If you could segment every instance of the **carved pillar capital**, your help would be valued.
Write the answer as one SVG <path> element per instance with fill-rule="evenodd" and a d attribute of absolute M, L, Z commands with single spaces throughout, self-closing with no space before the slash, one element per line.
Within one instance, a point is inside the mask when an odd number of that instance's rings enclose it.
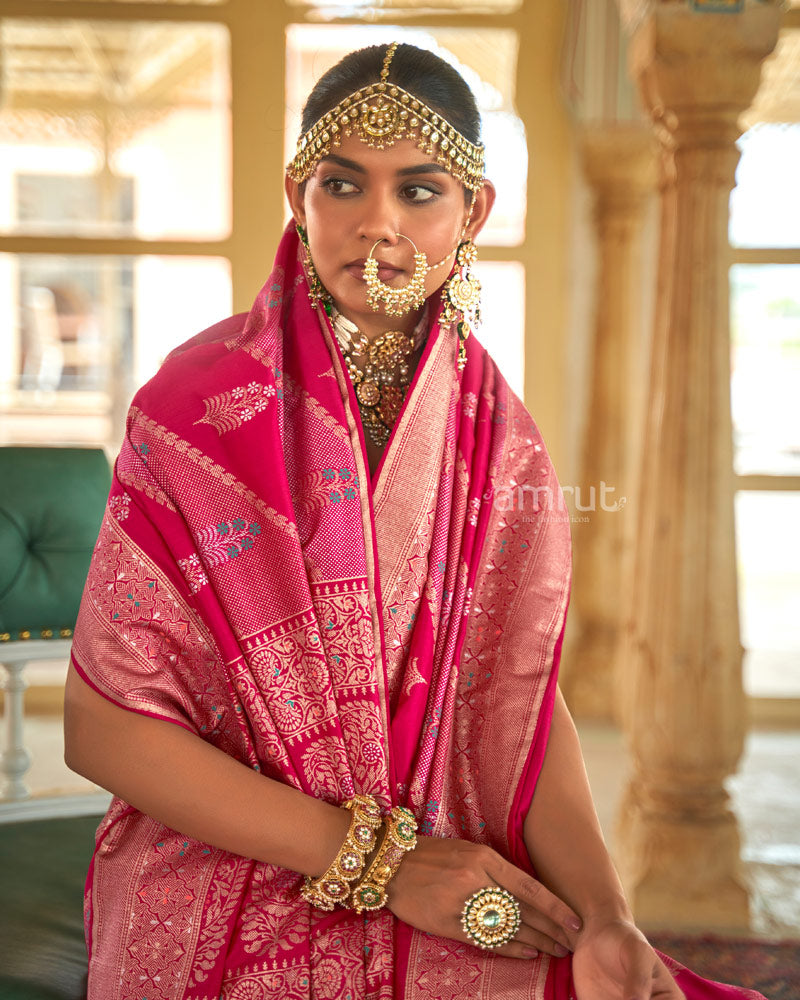
<path fill-rule="evenodd" d="M 584 129 L 581 139 L 585 174 L 594 194 L 596 220 L 602 225 L 605 221 L 638 225 L 643 208 L 655 185 L 656 144 L 651 131 L 644 123 L 627 123 L 623 125 L 590 126 Z"/>
<path fill-rule="evenodd" d="M 759 84 L 762 62 L 775 46 L 781 13 L 777 3 L 748 3 L 741 13 L 699 14 L 683 3 L 662 3 L 652 5 L 633 31 L 629 47 L 630 73 L 637 83 L 645 106 L 651 117 L 658 136 L 668 149 L 695 147 L 728 149 L 740 134 L 738 116 L 750 106 Z"/>

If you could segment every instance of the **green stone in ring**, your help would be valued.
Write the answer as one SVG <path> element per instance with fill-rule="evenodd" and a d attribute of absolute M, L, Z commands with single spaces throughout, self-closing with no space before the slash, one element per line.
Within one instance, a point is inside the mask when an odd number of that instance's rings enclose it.
<path fill-rule="evenodd" d="M 489 928 L 495 928 L 499 926 L 502 918 L 500 912 L 495 909 L 488 909 L 482 914 L 481 921 L 484 927 Z"/>

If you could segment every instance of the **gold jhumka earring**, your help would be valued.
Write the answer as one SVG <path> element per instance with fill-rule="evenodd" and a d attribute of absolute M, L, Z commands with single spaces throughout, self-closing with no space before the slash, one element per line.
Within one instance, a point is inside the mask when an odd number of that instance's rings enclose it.
<path fill-rule="evenodd" d="M 469 267 L 477 260 L 477 249 L 470 237 L 460 244 L 456 256 L 456 271 L 444 286 L 442 321 L 448 323 L 455 322 L 459 339 L 458 362 L 459 371 L 466 365 L 466 342 L 471 332 L 480 322 L 480 298 L 481 288 L 480 281 L 469 272 Z"/>
<path fill-rule="evenodd" d="M 332 303 L 331 296 L 320 280 L 312 259 L 307 235 L 301 223 L 296 223 L 296 229 L 304 248 L 303 268 L 307 278 L 309 287 L 308 294 L 311 307 L 315 308 L 321 303 L 329 315 Z"/>

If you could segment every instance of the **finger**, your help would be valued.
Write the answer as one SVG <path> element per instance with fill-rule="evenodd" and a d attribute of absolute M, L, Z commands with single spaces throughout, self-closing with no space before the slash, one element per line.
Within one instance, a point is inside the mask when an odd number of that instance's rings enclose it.
<path fill-rule="evenodd" d="M 518 932 L 514 939 L 501 946 L 490 948 L 483 948 L 477 945 L 475 941 L 467 938 L 467 943 L 471 946 L 484 953 L 494 954 L 510 958 L 531 960 L 540 956 L 543 952 L 522 934 Z"/>
<path fill-rule="evenodd" d="M 560 925 L 526 903 L 521 903 L 520 907 L 523 927 L 529 928 L 535 935 L 535 943 L 538 948 L 554 955 L 561 956 L 568 950 L 573 950 L 572 933 L 566 936 L 564 930 Z"/>
<path fill-rule="evenodd" d="M 498 856 L 496 860 L 496 870 L 491 873 L 500 886 L 511 891 L 520 902 L 528 905 L 551 920 L 558 930 L 553 936 L 563 944 L 569 947 L 574 943 L 575 934 L 582 926 L 582 922 L 575 912 L 541 883 Z"/>
<path fill-rule="evenodd" d="M 564 957 L 570 953 L 567 947 L 522 923 L 518 929 L 512 941 L 495 948 L 483 948 L 467 934 L 461 933 L 459 937 L 471 945 L 482 950 L 509 957 L 522 958 L 534 958 L 543 953 L 559 957 Z"/>
<path fill-rule="evenodd" d="M 531 948 L 541 953 L 545 953 L 557 957 L 564 957 L 570 953 L 570 948 L 546 934 L 530 926 L 523 921 L 514 939 L 524 946 Z"/>
<path fill-rule="evenodd" d="M 505 957 L 527 960 L 529 961 L 536 958 L 545 953 L 545 949 L 540 949 L 521 936 L 500 947 L 492 949 L 478 949 L 481 950 L 489 950 L 493 953 Z M 562 948 L 565 954 L 568 954 L 567 950 Z M 474 942 L 469 942 L 474 947 Z"/>

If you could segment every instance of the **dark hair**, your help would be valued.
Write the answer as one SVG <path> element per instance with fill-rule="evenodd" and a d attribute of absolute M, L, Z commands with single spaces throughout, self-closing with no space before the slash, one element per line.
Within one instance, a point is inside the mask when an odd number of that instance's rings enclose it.
<path fill-rule="evenodd" d="M 480 115 L 473 94 L 459 73 L 442 59 L 429 51 L 406 44 L 399 44 L 391 61 L 388 81 L 408 91 L 442 116 L 474 145 L 480 143 Z M 351 52 L 322 76 L 311 92 L 304 107 L 301 127 L 304 134 L 320 118 L 346 97 L 363 87 L 379 81 L 388 45 L 377 45 Z"/>

